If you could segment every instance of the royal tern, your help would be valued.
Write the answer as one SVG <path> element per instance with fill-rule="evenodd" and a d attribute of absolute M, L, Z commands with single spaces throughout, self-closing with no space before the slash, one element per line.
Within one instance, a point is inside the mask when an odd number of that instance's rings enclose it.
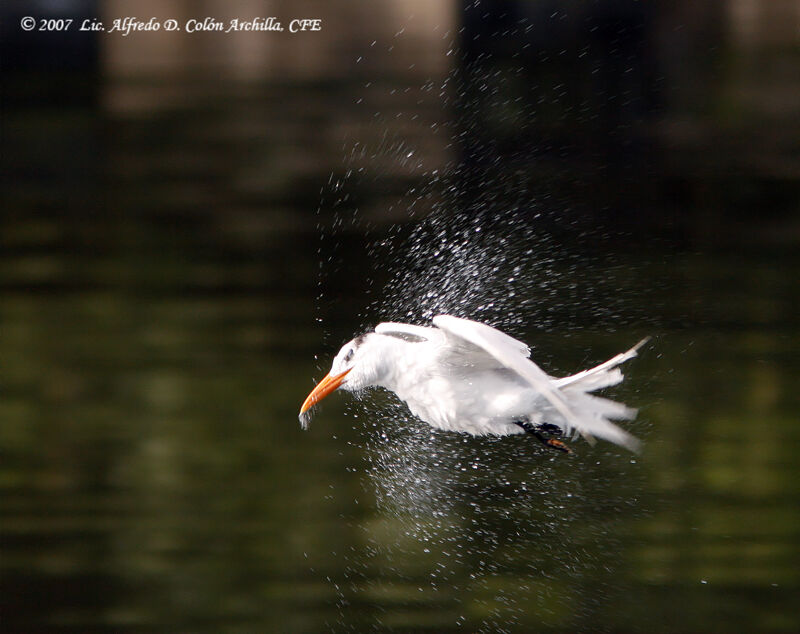
<path fill-rule="evenodd" d="M 308 427 L 310 409 L 326 396 L 340 388 L 351 391 L 377 386 L 390 390 L 406 403 L 413 414 L 437 429 L 465 432 L 475 435 L 500 435 L 530 433 L 550 447 L 567 452 L 567 445 L 552 436 L 579 434 L 591 442 L 597 436 L 637 452 L 639 441 L 610 420 L 634 419 L 637 411 L 618 402 L 589 394 L 596 390 L 618 384 L 624 377 L 618 365 L 638 355 L 637 351 L 647 340 L 593 368 L 559 379 L 549 376 L 530 359 L 530 349 L 526 344 L 486 324 L 446 315 L 433 317 L 433 327 L 396 323 L 380 323 L 372 332 L 361 335 L 344 345 L 333 361 L 331 369 L 306 398 L 300 410 L 300 420 L 304 430 Z"/>

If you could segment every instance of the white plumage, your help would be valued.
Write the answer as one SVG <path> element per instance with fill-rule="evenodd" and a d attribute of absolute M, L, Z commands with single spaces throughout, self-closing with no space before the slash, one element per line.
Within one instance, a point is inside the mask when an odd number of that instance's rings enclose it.
<path fill-rule="evenodd" d="M 300 419 L 305 429 L 308 423 L 308 410 L 338 387 L 352 391 L 374 386 L 384 387 L 405 401 L 412 413 L 436 428 L 479 435 L 489 434 L 502 435 L 530 432 L 554 447 L 567 450 L 560 441 L 544 440 L 539 430 L 579 433 L 589 440 L 599 437 L 636 451 L 639 441 L 611 421 L 634 418 L 637 411 L 619 403 L 589 393 L 616 384 L 623 379 L 619 365 L 635 356 L 646 340 L 598 366 L 561 379 L 550 377 L 533 362 L 527 345 L 486 324 L 441 314 L 433 319 L 434 328 L 398 323 L 380 323 L 373 331 L 346 343 L 334 359 L 330 372 L 309 395 L 301 409 Z"/>

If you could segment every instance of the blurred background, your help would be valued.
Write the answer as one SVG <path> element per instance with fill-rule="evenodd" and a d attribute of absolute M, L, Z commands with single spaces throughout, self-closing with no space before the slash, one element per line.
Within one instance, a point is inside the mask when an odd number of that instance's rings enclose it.
<path fill-rule="evenodd" d="M 3 98 L 0 251 L 0 630 L 11 632 L 417 631 L 797 632 L 800 583 L 800 312 L 800 2 L 792 0 L 625 1 L 243 1 L 6 0 L 0 10 Z M 298 406 L 345 339 L 383 319 L 423 321 L 438 310 L 486 320 L 533 344 L 535 358 L 552 374 L 572 373 L 626 348 L 648 333 L 655 338 L 614 396 L 642 409 L 632 429 L 646 444 L 640 458 L 612 446 L 577 444 L 575 457 L 550 456 L 522 438 L 476 439 L 430 432 L 381 394 L 365 402 L 334 396 L 306 433 L 296 424 Z M 320 32 L 79 32 L 84 18 L 110 24 L 127 16 L 160 20 L 277 18 L 320 18 Z M 67 32 L 22 31 L 24 17 L 76 20 Z"/>

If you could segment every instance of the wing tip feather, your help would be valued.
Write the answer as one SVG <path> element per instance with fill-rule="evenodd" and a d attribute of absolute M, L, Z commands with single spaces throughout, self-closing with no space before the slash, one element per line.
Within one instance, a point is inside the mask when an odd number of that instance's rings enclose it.
<path fill-rule="evenodd" d="M 639 341 L 636 345 L 631 348 L 631 352 L 635 355 L 639 353 L 637 352 L 653 338 L 649 335 Z"/>

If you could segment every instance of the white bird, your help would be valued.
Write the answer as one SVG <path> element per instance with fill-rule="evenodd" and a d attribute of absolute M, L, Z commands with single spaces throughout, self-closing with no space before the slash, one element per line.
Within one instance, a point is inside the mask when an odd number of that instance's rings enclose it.
<path fill-rule="evenodd" d="M 570 452 L 564 443 L 550 436 L 580 434 L 592 443 L 595 436 L 637 451 L 640 442 L 610 420 L 634 419 L 637 412 L 621 403 L 589 394 L 596 390 L 618 384 L 624 378 L 618 365 L 638 355 L 637 351 L 647 340 L 593 368 L 559 379 L 549 376 L 530 359 L 530 350 L 527 345 L 486 324 L 446 315 L 433 317 L 433 328 L 399 323 L 381 323 L 371 332 L 357 337 L 343 346 L 334 359 L 330 371 L 305 399 L 300 411 L 301 426 L 306 430 L 310 419 L 309 410 L 327 395 L 340 388 L 351 391 L 377 386 L 390 390 L 406 403 L 412 413 L 435 428 L 481 435 L 532 434 L 549 447 Z"/>

